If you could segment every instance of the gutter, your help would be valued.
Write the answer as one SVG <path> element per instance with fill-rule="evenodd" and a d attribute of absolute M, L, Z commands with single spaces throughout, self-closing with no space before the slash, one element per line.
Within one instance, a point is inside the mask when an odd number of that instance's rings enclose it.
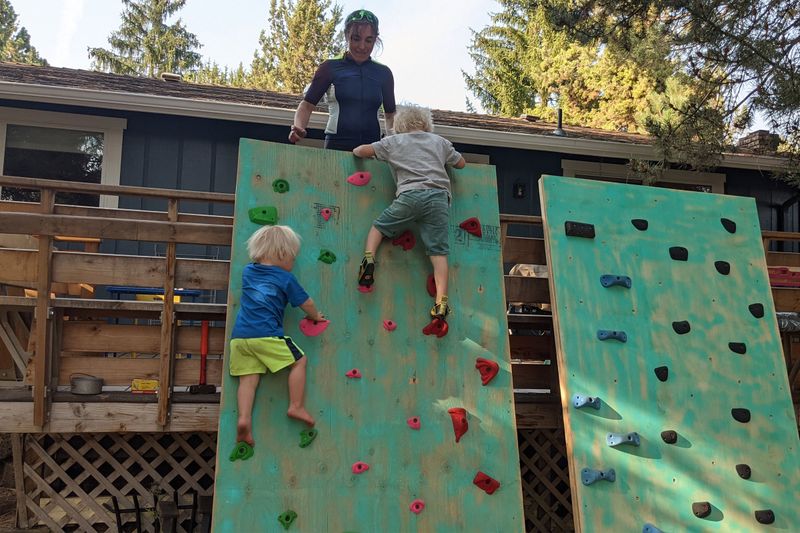
<path fill-rule="evenodd" d="M 0 81 L 0 98 L 84 107 L 94 107 L 119 110 L 193 117 L 242 122 L 288 126 L 292 123 L 295 110 L 282 108 L 124 92 L 115 92 L 68 87 L 50 86 Z M 654 148 L 650 145 L 580 138 L 498 131 L 441 125 L 435 127 L 435 131 L 452 142 L 481 146 L 487 146 L 626 159 L 656 159 Z M 723 154 L 720 167 L 773 171 L 785 169 L 787 162 L 783 158 L 745 154 Z M 312 128 L 324 130 L 327 120 L 327 113 L 313 112 L 309 124 Z"/>

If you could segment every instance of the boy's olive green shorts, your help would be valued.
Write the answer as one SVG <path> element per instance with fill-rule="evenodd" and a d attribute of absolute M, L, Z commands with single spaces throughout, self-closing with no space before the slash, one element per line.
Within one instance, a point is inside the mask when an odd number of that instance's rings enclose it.
<path fill-rule="evenodd" d="M 447 191 L 438 189 L 415 189 L 402 192 L 382 214 L 373 222 L 373 226 L 385 237 L 394 238 L 415 221 L 428 256 L 445 256 L 449 254 L 448 228 L 449 214 L 449 199 Z"/>
<path fill-rule="evenodd" d="M 256 374 L 265 374 L 268 368 L 269 372 L 275 373 L 293 364 L 306 354 L 295 344 L 290 337 L 263 337 L 265 338 L 231 339 L 230 344 L 230 375 L 237 376 Z"/>

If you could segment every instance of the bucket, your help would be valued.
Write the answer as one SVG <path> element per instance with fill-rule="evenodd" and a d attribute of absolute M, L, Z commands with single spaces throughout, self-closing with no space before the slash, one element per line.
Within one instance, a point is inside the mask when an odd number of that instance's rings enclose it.
<path fill-rule="evenodd" d="M 84 395 L 93 395 L 98 394 L 102 391 L 103 381 L 102 379 L 86 374 L 76 373 L 70 375 L 70 381 L 71 391 L 73 394 Z"/>

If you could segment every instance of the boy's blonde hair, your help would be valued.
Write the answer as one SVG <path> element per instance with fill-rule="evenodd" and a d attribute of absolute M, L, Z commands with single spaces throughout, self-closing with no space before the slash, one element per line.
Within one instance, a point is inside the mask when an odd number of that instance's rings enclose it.
<path fill-rule="evenodd" d="M 413 131 L 419 131 L 432 132 L 433 128 L 433 123 L 431 111 L 427 108 L 412 104 L 406 104 L 397 106 L 397 112 L 394 121 L 394 128 L 397 133 L 407 133 Z"/>
<path fill-rule="evenodd" d="M 253 233 L 247 241 L 248 251 L 251 261 L 258 262 L 262 260 L 271 261 L 281 261 L 285 259 L 297 257 L 300 247 L 300 238 L 289 226 L 277 225 L 272 226 L 264 226 Z"/>

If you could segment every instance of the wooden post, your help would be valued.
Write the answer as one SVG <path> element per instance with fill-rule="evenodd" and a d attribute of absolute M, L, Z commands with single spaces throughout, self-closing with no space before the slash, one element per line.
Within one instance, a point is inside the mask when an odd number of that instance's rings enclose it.
<path fill-rule="evenodd" d="M 158 425 L 166 426 L 169 414 L 169 407 L 172 391 L 172 369 L 174 345 L 174 290 L 176 259 L 176 242 L 168 242 L 166 249 L 166 261 L 164 287 L 164 301 L 161 320 L 160 361 L 158 400 Z M 170 222 L 175 223 L 178 218 L 178 200 L 170 197 L 168 208 L 168 217 Z"/>
<path fill-rule="evenodd" d="M 24 477 L 24 434 L 11 434 L 12 456 L 14 472 L 17 508 L 17 527 L 24 529 L 28 527 L 27 507 L 26 505 L 27 495 L 25 490 Z"/>
<path fill-rule="evenodd" d="M 34 357 L 34 381 L 33 385 L 34 415 L 34 426 L 41 429 L 46 422 L 47 403 L 49 399 L 47 394 L 49 363 L 49 343 L 48 334 L 50 330 L 51 319 L 50 312 L 50 289 L 52 273 L 52 263 L 53 237 L 49 235 L 43 235 L 39 237 L 37 260 L 37 300 L 35 312 L 36 326 L 35 331 L 36 347 Z M 55 195 L 53 190 L 42 188 L 40 205 L 42 214 L 51 214 L 53 211 Z"/>

